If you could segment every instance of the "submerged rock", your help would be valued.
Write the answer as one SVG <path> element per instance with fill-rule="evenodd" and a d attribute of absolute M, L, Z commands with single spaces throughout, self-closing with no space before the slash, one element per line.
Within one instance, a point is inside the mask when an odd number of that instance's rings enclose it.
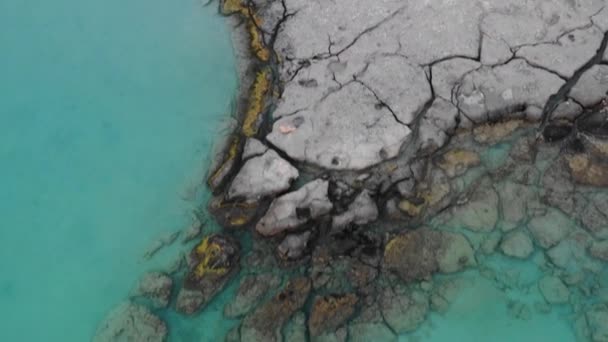
<path fill-rule="evenodd" d="M 452 213 L 454 218 L 452 224 L 464 227 L 470 230 L 478 232 L 490 232 L 494 229 L 498 220 L 498 208 L 499 198 L 490 181 L 486 179 L 479 183 L 470 196 L 466 203 L 452 208 Z"/>
<path fill-rule="evenodd" d="M 412 291 L 403 286 L 398 286 L 395 288 L 387 288 L 382 291 L 380 303 L 382 314 L 388 325 L 398 334 L 415 331 L 425 319 L 429 309 L 429 301 L 425 294 L 419 291 Z"/>
<path fill-rule="evenodd" d="M 585 314 L 589 335 L 588 337 L 594 342 L 603 342 L 608 341 L 608 304 L 601 304 L 595 306 L 589 310 Z"/>
<path fill-rule="evenodd" d="M 128 302 L 120 305 L 116 308 L 112 310 L 99 326 L 93 339 L 94 342 L 121 342 L 140 341 L 151 342 L 160 341 L 158 342 L 166 341 L 168 330 L 166 325 L 161 319 L 150 312 L 147 308 L 133 303 Z"/>
<path fill-rule="evenodd" d="M 396 236 L 387 243 L 384 252 L 383 267 L 398 274 L 406 282 L 428 279 L 435 272 L 451 273 L 459 271 L 468 266 L 476 265 L 474 252 L 468 240 L 461 234 L 431 230 L 427 228 L 421 228 Z"/>
<path fill-rule="evenodd" d="M 317 296 L 313 302 L 311 312 L 308 323 L 309 331 L 312 336 L 318 336 L 322 334 L 332 332 L 344 324 L 354 314 L 356 305 L 358 301 L 357 295 L 351 294 L 344 294 L 342 295 L 337 295 Z"/>
<path fill-rule="evenodd" d="M 308 183 L 296 191 L 284 195 L 274 200 L 265 214 L 256 226 L 256 231 L 261 234 L 267 236 L 273 236 L 298 227 L 312 219 L 315 219 L 330 212 L 333 206 L 328 197 L 328 182 L 318 179 Z"/>
<path fill-rule="evenodd" d="M 189 271 L 187 275 L 182 288 L 177 296 L 176 310 L 181 313 L 192 314 L 204 307 L 227 283 L 239 269 L 240 248 L 237 242 L 233 239 L 225 235 L 216 234 L 205 238 L 202 242 L 193 249 L 189 256 Z"/>
<path fill-rule="evenodd" d="M 280 277 L 272 274 L 263 274 L 261 275 L 251 275 L 244 277 L 241 281 L 236 295 L 233 300 L 224 307 L 224 316 L 231 318 L 239 317 L 246 314 L 254 308 L 256 304 L 258 304 L 270 290 L 276 287 L 280 284 Z"/>
<path fill-rule="evenodd" d="M 528 258 L 532 253 L 534 251 L 534 247 L 532 241 L 528 235 L 524 231 L 518 230 L 509 233 L 505 235 L 502 241 L 500 246 L 502 251 L 505 255 L 517 258 L 524 259 Z"/>
<path fill-rule="evenodd" d="M 567 217 L 556 210 L 550 210 L 546 215 L 532 218 L 528 224 L 528 229 L 538 244 L 545 249 L 550 248 L 557 244 L 563 239 L 572 231 L 572 227 L 571 223 Z"/>
<path fill-rule="evenodd" d="M 594 257 L 603 261 L 608 262 L 608 240 L 604 240 L 604 241 L 597 242 L 593 242 L 589 249 L 590 254 Z"/>
<path fill-rule="evenodd" d="M 282 158 L 273 150 L 268 150 L 262 155 L 248 160 L 243 166 L 232 182 L 227 194 L 228 199 L 243 197 L 251 200 L 255 200 L 287 190 L 290 186 L 292 181 L 299 176 L 299 171 Z"/>
<path fill-rule="evenodd" d="M 538 285 L 541 292 L 547 302 L 551 304 L 563 304 L 569 301 L 570 292 L 568 288 L 558 277 L 552 276 L 545 276 L 539 281 Z"/>
<path fill-rule="evenodd" d="M 566 161 L 575 182 L 579 184 L 600 187 L 608 187 L 608 163 L 595 160 L 587 154 L 577 154 L 566 156 Z"/>
<path fill-rule="evenodd" d="M 352 320 L 348 325 L 348 333 L 349 341 L 360 342 L 377 341 L 396 342 L 397 338 L 391 329 L 386 325 L 380 309 L 379 304 L 370 298 L 365 298 L 359 315 Z"/>
<path fill-rule="evenodd" d="M 173 282 L 169 276 L 160 272 L 149 272 L 141 278 L 135 290 L 134 296 L 141 296 L 149 299 L 156 308 L 163 308 L 167 306 L 170 299 Z"/>
<path fill-rule="evenodd" d="M 310 279 L 301 277 L 292 279 L 288 282 L 284 289 L 269 301 L 259 306 L 252 312 L 246 316 L 241 325 L 241 341 L 246 342 L 265 342 L 282 341 L 281 330 L 283 326 L 291 317 L 294 314 L 303 307 L 308 297 L 311 287 Z"/>

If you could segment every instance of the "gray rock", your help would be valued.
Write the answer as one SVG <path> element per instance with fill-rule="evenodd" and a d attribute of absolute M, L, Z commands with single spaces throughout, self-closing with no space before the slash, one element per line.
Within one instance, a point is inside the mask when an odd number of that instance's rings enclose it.
<path fill-rule="evenodd" d="M 586 318 L 588 327 L 590 334 L 591 340 L 594 342 L 603 342 L 608 341 L 608 308 L 606 304 L 601 305 L 597 305 L 592 308 L 585 313 Z"/>
<path fill-rule="evenodd" d="M 460 58 L 453 58 L 438 63 L 432 66 L 433 77 L 432 81 L 436 94 L 443 99 L 450 101 L 453 96 L 453 89 L 460 83 L 462 78 L 468 73 L 482 66 L 479 62 L 470 59 Z"/>
<path fill-rule="evenodd" d="M 430 85 L 423 69 L 402 56 L 382 56 L 373 59 L 365 70 L 357 76 L 357 79 L 372 90 L 379 100 L 386 104 L 399 120 L 401 123 L 410 124 L 414 119 L 420 110 L 432 97 Z"/>
<path fill-rule="evenodd" d="M 271 274 L 264 274 L 260 275 L 251 275 L 244 277 L 241 281 L 236 295 L 233 300 L 224 306 L 224 316 L 231 318 L 235 318 L 246 314 L 253 309 L 270 290 L 276 287 L 280 284 L 280 279 L 278 276 Z"/>
<path fill-rule="evenodd" d="M 442 243 L 437 255 L 437 259 L 440 273 L 452 273 L 460 271 L 466 267 L 473 266 L 477 264 L 473 250 L 467 238 L 461 234 L 446 232 L 442 232 Z"/>
<path fill-rule="evenodd" d="M 167 325 L 159 318 L 150 312 L 146 307 L 128 302 L 120 305 L 111 311 L 99 326 L 93 339 L 94 342 L 118 342 L 141 341 L 149 342 L 158 341 L 166 341 L 168 333 Z"/>
<path fill-rule="evenodd" d="M 300 234 L 295 234 L 287 235 L 279 245 L 277 248 L 278 253 L 281 258 L 287 260 L 292 260 L 300 258 L 303 254 L 307 247 L 311 235 L 311 231 L 307 231 Z"/>
<path fill-rule="evenodd" d="M 359 83 L 353 82 L 329 94 L 313 107 L 301 111 L 294 115 L 283 117 L 274 123 L 272 132 L 267 136 L 267 140 L 296 160 L 307 162 L 329 169 L 362 169 L 394 157 L 398 154 L 400 148 L 410 134 L 410 128 L 398 122 L 388 108 L 378 105 L 379 101 L 371 91 Z"/>
<path fill-rule="evenodd" d="M 263 155 L 268 149 L 268 147 L 258 140 L 254 138 L 248 138 L 246 141 L 242 155 L 243 160 L 251 158 L 251 157 Z"/>
<path fill-rule="evenodd" d="M 375 221 L 378 217 L 378 209 L 374 200 L 372 199 L 368 190 L 363 190 L 348 207 L 348 211 L 333 217 L 332 226 L 336 228 L 340 228 L 352 223 L 359 225 L 363 225 Z"/>
<path fill-rule="evenodd" d="M 478 232 L 490 232 L 494 229 L 498 220 L 498 208 L 499 200 L 498 195 L 489 182 L 482 182 L 477 187 L 466 203 L 452 208 L 452 213 L 454 217 L 453 224 L 464 227 L 470 230 Z"/>
<path fill-rule="evenodd" d="M 513 53 L 511 49 L 507 43 L 503 40 L 499 38 L 496 38 L 483 32 L 481 50 L 481 63 L 485 65 L 494 65 L 501 64 L 506 62 L 513 57 Z"/>
<path fill-rule="evenodd" d="M 570 294 L 568 287 L 557 277 L 553 276 L 546 276 L 539 280 L 538 286 L 541 292 L 547 302 L 551 304 L 563 304 L 568 303 Z"/>
<path fill-rule="evenodd" d="M 554 246 L 567 236 L 572 230 L 572 224 L 568 217 L 567 217 L 557 210 L 549 210 L 546 215 L 532 218 L 528 224 L 528 228 L 535 241 L 542 247 L 546 249 Z"/>
<path fill-rule="evenodd" d="M 603 33 L 596 26 L 591 26 L 586 28 L 575 30 L 559 38 L 557 42 L 552 42 L 529 46 L 524 46 L 517 51 L 516 56 L 525 58 L 529 63 L 543 67 L 554 71 L 565 77 L 572 77 L 574 72 L 594 56 L 603 38 Z"/>
<path fill-rule="evenodd" d="M 494 253 L 500 242 L 502 237 L 501 232 L 497 230 L 495 230 L 487 235 L 482 242 L 480 247 L 483 252 L 484 253 L 489 255 L 490 254 Z"/>
<path fill-rule="evenodd" d="M 575 274 L 584 271 L 598 272 L 603 268 L 600 262 L 593 260 L 587 255 L 586 251 L 592 240 L 586 233 L 579 232 L 575 232 L 555 246 L 547 251 L 547 255 L 552 263 L 556 266 L 564 270 L 569 274 Z"/>
<path fill-rule="evenodd" d="M 483 67 L 465 76 L 456 94 L 459 108 L 472 120 L 476 122 L 483 122 L 490 118 L 496 118 L 503 114 L 515 111 L 523 105 L 534 106 L 542 108 L 549 97 L 560 88 L 564 81 L 555 75 L 541 69 L 532 67 L 524 61 L 516 59 L 506 64 L 495 67 Z"/>
<path fill-rule="evenodd" d="M 596 104 L 604 98 L 608 89 L 608 66 L 604 65 L 596 65 L 584 73 L 577 83 L 572 89 L 569 96 L 571 97 L 584 106 L 588 107 Z"/>
<path fill-rule="evenodd" d="M 580 217 L 584 228 L 595 237 L 598 239 L 608 239 L 608 217 L 591 201 L 580 214 Z"/>
<path fill-rule="evenodd" d="M 500 246 L 502 251 L 505 255 L 517 258 L 524 259 L 528 258 L 532 253 L 534 251 L 534 247 L 532 241 L 528 235 L 524 232 L 520 230 L 516 230 L 509 233 L 505 235 L 502 241 Z"/>
<path fill-rule="evenodd" d="M 307 222 L 311 219 L 315 219 L 330 212 L 333 207 L 332 203 L 328 200 L 328 182 L 318 179 L 308 183 L 296 191 L 284 195 L 274 200 L 265 214 L 256 226 L 256 231 L 261 234 L 267 236 L 272 236 L 298 227 Z"/>
<path fill-rule="evenodd" d="M 144 297 L 150 300 L 155 308 L 163 308 L 167 306 L 170 299 L 173 282 L 169 276 L 160 272 L 150 272 L 143 275 L 136 288 L 134 295 Z"/>
<path fill-rule="evenodd" d="M 575 102 L 571 100 L 567 100 L 558 105 L 558 106 L 553 113 L 551 117 L 553 119 L 560 119 L 573 120 L 579 116 L 583 112 L 583 108 Z"/>
<path fill-rule="evenodd" d="M 349 341 L 363 342 L 372 341 L 378 341 L 397 342 L 397 337 L 393 332 L 386 324 L 381 311 L 377 302 L 370 300 L 366 300 L 361 307 L 361 311 L 348 325 L 348 333 Z"/>
<path fill-rule="evenodd" d="M 501 223 L 501 228 L 504 230 L 510 230 L 515 228 L 520 224 L 521 224 L 526 217 L 527 203 L 533 196 L 533 191 L 530 187 L 512 182 L 505 182 L 497 186 L 500 199 L 500 204 L 503 221 Z"/>
<path fill-rule="evenodd" d="M 447 141 L 448 137 L 452 135 L 457 125 L 457 119 L 459 119 L 459 114 L 458 109 L 451 103 L 438 97 L 433 103 L 421 119 L 418 126 L 417 147 L 418 151 L 425 153 L 431 153 L 442 147 Z"/>
<path fill-rule="evenodd" d="M 299 171 L 282 158 L 273 150 L 269 150 L 262 155 L 248 160 L 243 166 L 232 182 L 227 195 L 228 199 L 233 199 L 239 197 L 244 197 L 248 199 L 255 200 L 287 190 L 290 186 L 291 182 L 299 176 Z"/>
<path fill-rule="evenodd" d="M 292 318 L 288 324 L 285 330 L 285 341 L 294 342 L 307 342 L 306 329 L 307 331 L 306 324 L 306 315 L 302 312 L 297 312 Z"/>

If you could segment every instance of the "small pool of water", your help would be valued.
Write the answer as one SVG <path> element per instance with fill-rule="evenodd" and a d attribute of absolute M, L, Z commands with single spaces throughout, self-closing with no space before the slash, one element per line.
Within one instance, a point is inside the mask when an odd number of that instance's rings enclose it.
<path fill-rule="evenodd" d="M 173 256 L 167 251 L 147 263 L 141 258 L 146 249 L 159 237 L 181 229 L 190 224 L 192 211 L 207 195 L 202 184 L 211 146 L 234 97 L 237 81 L 228 28 L 214 5 L 204 7 L 200 0 L 153 1 L 66 1 L 23 0 L 19 1 L 0 1 L 0 184 L 0 270 L 0 341 L 88 341 L 109 309 L 125 298 L 143 271 L 168 264 Z"/>

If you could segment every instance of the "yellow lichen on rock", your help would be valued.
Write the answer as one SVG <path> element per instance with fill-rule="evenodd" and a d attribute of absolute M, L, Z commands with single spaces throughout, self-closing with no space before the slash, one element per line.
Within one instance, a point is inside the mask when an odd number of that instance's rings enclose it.
<path fill-rule="evenodd" d="M 209 178 L 208 181 L 209 186 L 213 189 L 218 188 L 227 174 L 229 173 L 233 166 L 239 151 L 240 139 L 238 136 L 234 136 L 230 145 L 221 164 Z"/>
<path fill-rule="evenodd" d="M 258 129 L 259 118 L 263 111 L 265 106 L 265 99 L 271 87 L 270 74 L 270 68 L 264 68 L 257 73 L 253 84 L 250 91 L 248 107 L 243 121 L 242 132 L 246 137 L 252 137 L 257 133 Z"/>
<path fill-rule="evenodd" d="M 416 217 L 419 216 L 422 211 L 424 207 L 424 203 L 416 204 L 408 200 L 402 200 L 399 204 L 399 209 L 407 214 L 412 217 Z"/>
<path fill-rule="evenodd" d="M 508 136 L 524 124 L 524 120 L 511 120 L 502 122 L 494 123 L 488 123 L 480 125 L 474 128 L 473 133 L 473 139 L 479 143 L 486 144 L 494 144 L 502 140 Z"/>
<path fill-rule="evenodd" d="M 224 0 L 222 8 L 222 12 L 228 15 L 237 13 L 247 19 L 247 26 L 250 37 L 250 47 L 252 51 L 258 59 L 264 62 L 268 61 L 270 57 L 270 51 L 265 45 L 262 35 L 259 28 L 262 23 L 262 21 L 250 7 L 240 0 Z"/>
<path fill-rule="evenodd" d="M 592 159 L 588 154 L 580 154 L 570 155 L 565 157 L 568 166 L 575 182 L 580 184 L 601 187 L 608 187 L 608 164 L 598 162 Z"/>
<path fill-rule="evenodd" d="M 477 166 L 480 164 L 480 158 L 478 154 L 472 151 L 465 150 L 461 149 L 453 149 L 442 155 L 438 162 L 438 166 L 445 171 L 450 178 L 464 174 L 469 168 Z"/>
<path fill-rule="evenodd" d="M 196 255 L 200 258 L 200 262 L 196 265 L 193 271 L 194 276 L 198 279 L 200 279 L 204 276 L 212 274 L 213 275 L 218 275 L 220 276 L 225 274 L 229 271 L 227 269 L 222 267 L 218 267 L 214 265 L 214 260 L 222 251 L 220 245 L 216 243 L 210 242 L 209 237 L 203 239 L 199 245 L 197 245 L 194 251 Z"/>

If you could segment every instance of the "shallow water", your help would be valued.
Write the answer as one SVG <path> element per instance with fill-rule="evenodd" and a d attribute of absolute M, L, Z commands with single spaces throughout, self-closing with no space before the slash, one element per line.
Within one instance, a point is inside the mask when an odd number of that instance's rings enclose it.
<path fill-rule="evenodd" d="M 192 209 L 207 195 L 202 185 L 211 145 L 231 105 L 237 84 L 232 48 L 227 27 L 214 6 L 203 7 L 199 0 L 159 1 L 57 1 L 0 1 L 0 184 L 3 194 L 0 198 L 0 304 L 0 341 L 87 341 L 108 310 L 126 297 L 138 276 L 145 270 L 168 265 L 174 258 L 172 251 L 164 251 L 149 262 L 143 262 L 144 251 L 159 237 L 190 225 Z"/>

